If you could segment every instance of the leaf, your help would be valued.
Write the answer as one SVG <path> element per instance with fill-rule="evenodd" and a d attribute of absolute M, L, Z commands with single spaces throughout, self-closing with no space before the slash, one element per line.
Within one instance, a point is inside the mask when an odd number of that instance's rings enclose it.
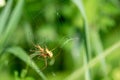
<path fill-rule="evenodd" d="M 31 67 L 39 74 L 39 77 L 40 75 L 43 80 L 47 80 L 46 79 L 45 75 L 40 71 L 42 70 L 39 70 L 39 69 L 35 63 L 33 62 L 29 56 L 28 54 L 27 56 L 27 54 L 22 48 L 18 47 L 10 47 L 12 48 L 8 48 L 7 51 L 8 52 L 14 55 L 19 58 Z"/>

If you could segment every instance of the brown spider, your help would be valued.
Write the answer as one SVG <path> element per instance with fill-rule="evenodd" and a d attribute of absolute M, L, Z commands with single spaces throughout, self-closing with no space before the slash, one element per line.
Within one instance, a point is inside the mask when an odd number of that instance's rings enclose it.
<path fill-rule="evenodd" d="M 45 65 L 42 70 L 46 68 L 47 66 L 47 58 L 53 58 L 53 53 L 47 48 L 43 48 L 39 45 L 34 45 L 37 50 L 33 50 L 31 51 L 38 52 L 40 53 L 38 54 L 31 54 L 30 57 L 32 58 L 36 56 L 43 57 L 45 61 Z"/>
<path fill-rule="evenodd" d="M 56 49 L 58 46 L 55 48 L 51 50 L 50 50 L 47 48 L 43 48 L 39 45 L 32 44 L 34 45 L 34 47 L 38 50 L 30 50 L 32 51 L 40 53 L 38 54 L 31 54 L 30 57 L 33 58 L 36 56 L 43 57 L 45 61 L 45 65 L 42 70 L 46 68 L 47 66 L 47 60 L 48 58 L 52 59 L 53 57 L 53 55 L 52 51 Z M 67 43 L 72 40 L 79 39 L 77 38 L 71 38 L 67 40 L 63 43 L 62 47 Z M 55 56 L 54 57 L 55 58 L 60 55 L 60 53 L 61 51 Z"/>

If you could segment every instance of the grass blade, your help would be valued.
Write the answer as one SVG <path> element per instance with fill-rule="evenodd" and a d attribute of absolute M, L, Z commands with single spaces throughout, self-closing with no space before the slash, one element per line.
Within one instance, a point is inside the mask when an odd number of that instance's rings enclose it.
<path fill-rule="evenodd" d="M 89 69 L 87 65 L 88 61 L 87 63 L 87 57 L 84 53 L 83 58 L 84 56 L 83 60 L 84 58 L 83 62 L 84 61 L 85 73 L 85 80 L 90 80 L 91 79 Z"/>
<path fill-rule="evenodd" d="M 82 0 L 72 0 L 77 6 L 83 17 L 84 23 L 85 23 L 84 28 L 85 40 L 85 44 L 87 56 L 87 57 L 89 61 L 91 57 L 91 53 L 90 40 L 90 36 L 89 38 L 90 34 L 89 36 L 89 30 L 87 17 L 85 13 L 85 10 L 83 6 Z"/>
<path fill-rule="evenodd" d="M 0 37 L 2 32 L 3 32 L 3 28 L 4 28 L 8 18 L 10 14 L 13 1 L 14 0 L 9 0 L 6 6 L 2 12 L 0 16 L 1 16 L 0 19 Z"/>
<path fill-rule="evenodd" d="M 100 38 L 98 31 L 93 29 L 92 31 L 91 29 L 91 40 L 92 38 L 91 42 L 92 40 L 92 46 L 93 44 L 94 51 L 96 54 L 97 55 L 98 55 L 103 52 L 103 46 L 101 41 Z M 104 77 L 107 77 L 107 67 L 106 60 L 104 58 L 100 57 L 101 63 L 101 70 L 103 71 Z"/>
<path fill-rule="evenodd" d="M 111 54 L 112 52 L 120 48 L 120 41 L 118 42 L 111 47 L 109 48 L 98 56 L 90 61 L 88 65 L 87 63 L 88 68 L 92 68 L 93 67 L 99 62 L 100 62 L 100 59 L 101 57 L 104 58 Z M 78 78 L 85 72 L 86 68 L 83 66 L 84 67 L 80 68 L 72 73 L 72 74 L 65 79 L 66 80 L 76 80 Z"/>
<path fill-rule="evenodd" d="M 91 56 L 91 52 L 90 39 L 89 35 L 90 37 L 89 33 L 90 35 L 89 30 L 89 29 L 87 17 L 85 11 L 82 1 L 83 0 L 72 0 L 76 5 L 81 13 L 83 18 L 84 24 L 84 33 L 85 37 L 84 38 L 85 42 L 86 56 L 86 60 L 87 58 L 86 64 L 90 61 L 92 54 Z M 91 80 L 90 70 L 87 68 L 89 70 L 86 70 L 86 74 L 84 75 L 89 76 L 89 80 Z M 87 75 L 87 73 L 88 73 L 88 74 Z M 86 79 L 87 79 L 87 78 L 86 77 Z"/>
<path fill-rule="evenodd" d="M 37 66 L 31 59 L 29 56 L 28 54 L 27 56 L 27 54 L 22 48 L 18 47 L 13 47 L 11 48 L 10 48 L 6 51 L 10 53 L 11 53 L 19 58 L 31 67 L 40 75 L 43 80 L 47 80 L 46 79 L 45 75 L 41 72 Z"/>
<path fill-rule="evenodd" d="M 22 9 L 24 4 L 24 0 L 19 0 L 16 6 L 11 15 L 10 19 L 6 28 L 3 34 L 2 39 L 0 43 L 0 44 L 4 45 L 2 44 L 5 44 L 6 41 L 9 37 L 14 31 L 17 26 L 18 23 L 20 19 L 22 13 Z"/>

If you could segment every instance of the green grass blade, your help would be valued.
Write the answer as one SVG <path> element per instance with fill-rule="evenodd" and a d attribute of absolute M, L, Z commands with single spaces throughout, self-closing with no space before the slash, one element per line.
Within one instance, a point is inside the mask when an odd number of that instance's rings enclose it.
<path fill-rule="evenodd" d="M 85 20 L 86 22 L 87 20 L 87 19 L 84 7 L 83 6 L 82 0 L 72 0 L 76 5 L 80 11 L 82 15 Z"/>
<path fill-rule="evenodd" d="M 10 19 L 6 28 L 3 34 L 2 39 L 0 43 L 2 43 L 2 45 L 5 44 L 6 40 L 8 40 L 9 36 L 13 33 L 16 28 L 19 21 L 22 13 L 22 9 L 24 4 L 24 0 L 19 0 L 16 6 L 15 7 L 15 8 L 12 13 Z"/>
<path fill-rule="evenodd" d="M 85 42 L 86 51 L 87 55 L 89 61 L 91 57 L 91 50 L 90 43 L 90 39 L 89 35 L 90 37 L 89 32 L 88 22 L 87 18 L 84 7 L 83 6 L 82 0 L 72 0 L 77 6 L 83 17 L 84 23 L 85 23 L 84 27 L 85 41 Z"/>
<path fill-rule="evenodd" d="M 41 72 L 37 66 L 31 59 L 29 56 L 28 54 L 27 56 L 27 54 L 22 48 L 18 47 L 11 47 L 13 48 L 9 48 L 8 47 L 7 52 L 11 53 L 19 58 L 31 67 L 40 75 L 43 80 L 47 80 L 46 79 L 45 75 Z"/>
<path fill-rule="evenodd" d="M 0 16 L 1 16 L 0 19 L 0 36 L 3 31 L 3 27 L 4 28 L 8 18 L 10 14 L 13 1 L 14 0 L 9 0 L 7 4 L 6 5 L 6 6 L 3 10 Z"/>
<path fill-rule="evenodd" d="M 84 58 L 83 62 L 84 61 L 85 73 L 85 80 L 91 80 L 89 69 L 87 65 L 88 61 L 87 63 L 87 57 L 84 53 L 83 58 L 84 56 L 83 60 Z"/>
<path fill-rule="evenodd" d="M 87 60 L 87 64 L 90 60 L 91 58 L 91 52 L 90 39 L 90 34 L 89 36 L 90 32 L 89 34 L 89 29 L 87 17 L 85 11 L 82 1 L 83 0 L 72 0 L 76 5 L 81 13 L 83 18 L 84 24 L 84 31 L 85 39 L 84 37 L 85 41 L 85 46 L 87 59 L 86 57 Z M 90 70 L 86 70 L 86 74 L 84 74 L 88 77 L 89 75 L 89 80 L 91 80 L 90 75 L 91 77 L 90 72 Z M 86 79 L 88 79 L 87 77 Z"/>
<path fill-rule="evenodd" d="M 100 38 L 98 31 L 93 29 L 92 31 L 91 29 L 91 40 L 92 38 L 91 42 L 92 40 L 93 49 L 96 54 L 97 55 L 98 55 L 103 52 L 103 46 L 101 41 Z M 107 77 L 107 65 L 105 59 L 101 57 L 100 59 L 101 61 L 101 70 L 103 71 L 104 77 Z"/>
<path fill-rule="evenodd" d="M 112 52 L 118 49 L 120 49 L 120 41 L 118 42 L 111 47 L 106 50 L 98 56 L 90 61 L 88 65 L 87 63 L 88 68 L 93 68 L 99 61 L 100 63 L 100 59 L 101 57 L 104 58 L 111 54 Z M 76 80 L 77 79 L 85 72 L 86 68 L 83 66 L 84 67 L 80 68 L 72 73 L 72 74 L 65 79 L 66 80 Z"/>

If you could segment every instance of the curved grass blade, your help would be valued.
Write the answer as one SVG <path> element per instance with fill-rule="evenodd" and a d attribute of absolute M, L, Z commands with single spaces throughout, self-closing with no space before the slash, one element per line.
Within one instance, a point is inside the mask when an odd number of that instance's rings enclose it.
<path fill-rule="evenodd" d="M 95 58 L 90 61 L 87 65 L 88 68 L 92 68 L 93 67 L 99 62 L 100 62 L 100 57 L 104 58 L 111 54 L 112 52 L 120 48 L 120 41 L 118 42 L 111 47 L 106 50 L 101 54 Z M 64 80 L 75 80 L 79 78 L 86 70 L 87 69 L 83 66 L 84 67 L 80 68 L 75 71 L 69 76 Z"/>
<path fill-rule="evenodd" d="M 43 80 L 47 80 L 46 79 L 45 75 L 40 71 L 42 70 L 39 70 L 39 69 L 35 63 L 33 62 L 29 56 L 28 54 L 27 56 L 27 54 L 22 48 L 18 47 L 10 47 L 12 48 L 8 48 L 7 51 L 8 52 L 14 55 L 19 58 L 31 67 L 39 74 L 39 77 L 40 75 Z"/>

